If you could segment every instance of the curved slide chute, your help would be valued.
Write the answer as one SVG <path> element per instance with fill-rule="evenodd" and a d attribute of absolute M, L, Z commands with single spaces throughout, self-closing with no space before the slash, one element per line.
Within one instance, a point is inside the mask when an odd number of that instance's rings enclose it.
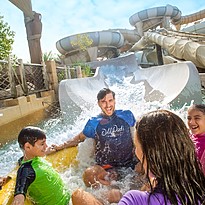
<path fill-rule="evenodd" d="M 147 38 L 145 38 L 146 33 L 150 29 L 154 29 L 159 25 L 166 29 L 171 30 L 170 25 L 170 21 L 179 31 L 181 25 L 191 23 L 195 21 L 199 20 L 205 17 L 205 9 L 190 15 L 182 16 L 181 11 L 175 6 L 169 5 L 157 7 L 144 10 L 136 13 L 132 15 L 129 19 L 130 24 L 136 28 L 134 30 L 122 29 L 112 29 L 104 31 L 91 32 L 69 36 L 62 39 L 57 42 L 56 46 L 60 53 L 66 56 L 65 61 L 68 65 L 78 61 L 87 62 L 96 61 L 98 57 L 103 57 L 110 58 L 117 57 L 119 52 L 134 51 L 138 51 L 156 43 L 156 41 L 152 41 L 152 36 L 147 42 Z M 202 44 L 198 45 L 195 44 L 194 39 L 190 38 L 190 43 L 186 44 L 186 48 L 181 48 L 185 54 L 181 57 L 179 59 L 191 61 L 195 63 L 197 67 L 204 68 L 203 57 L 200 52 L 203 52 L 203 48 Z M 79 46 L 72 46 L 72 42 L 77 40 L 78 35 L 86 35 L 94 42 L 84 51 L 80 50 Z M 201 22 L 188 27 L 183 29 L 183 31 L 188 32 L 198 32 L 205 33 L 205 22 Z M 192 41 L 196 51 L 189 54 L 185 51 L 188 45 L 191 45 Z M 169 47 L 169 44 L 165 46 L 166 40 L 163 48 Z M 188 39 L 190 34 L 186 34 Z M 177 44 L 173 44 L 174 47 Z M 149 34 L 151 36 L 154 34 Z"/>
<path fill-rule="evenodd" d="M 153 43 L 160 45 L 163 48 L 172 56 L 173 56 L 178 59 L 183 59 L 188 61 L 192 61 L 196 66 L 200 68 L 204 68 L 205 66 L 205 45 L 201 43 L 200 44 L 200 39 L 205 37 L 196 34 L 191 36 L 191 34 L 188 39 L 187 36 L 177 36 L 177 31 L 176 33 L 166 32 L 147 32 L 143 38 L 134 45 L 131 49 L 133 51 L 138 51 L 144 49 L 149 45 Z M 195 40 L 195 42 L 192 40 L 190 38 L 196 39 Z M 198 43 L 197 41 L 198 38 Z"/>
<path fill-rule="evenodd" d="M 205 22 L 204 21 L 202 22 L 198 22 L 188 27 L 182 29 L 182 31 L 189 32 L 190 33 L 194 33 L 205 34 Z"/>
<path fill-rule="evenodd" d="M 64 55 L 75 50 L 80 50 L 80 49 L 79 45 L 73 46 L 72 44 L 76 42 L 78 42 L 78 35 L 82 35 L 80 36 L 86 35 L 91 41 L 92 39 L 92 45 L 91 43 L 90 47 L 107 47 L 107 46 L 119 48 L 123 46 L 124 42 L 124 38 L 122 34 L 120 32 L 111 30 L 109 31 L 102 31 L 90 32 L 74 35 L 66 37 L 60 40 L 56 43 L 56 46 L 59 52 Z"/>
<path fill-rule="evenodd" d="M 139 67 L 136 58 L 134 54 L 130 54 L 128 55 L 99 62 L 95 62 L 90 66 L 98 66 L 99 68 L 94 77 L 73 79 L 64 80 L 60 82 L 59 89 L 59 98 L 61 110 L 68 115 L 73 115 L 73 118 L 81 112 L 81 104 L 88 108 L 92 107 L 97 94 L 100 89 L 111 86 L 107 82 L 116 79 L 112 84 L 120 84 L 119 79 L 127 79 L 130 85 L 142 83 L 145 89 L 144 100 L 147 102 L 157 101 L 175 107 L 181 107 L 185 104 L 190 104 L 192 100 L 196 103 L 202 103 L 201 90 L 201 85 L 198 72 L 194 64 L 190 62 L 185 62 L 160 66 L 143 69 Z M 109 74 L 105 73 L 109 70 Z"/>
<path fill-rule="evenodd" d="M 188 15 L 184 16 L 181 17 L 179 21 L 172 21 L 173 24 L 176 25 L 177 30 L 179 30 L 181 26 L 182 25 L 190 23 L 195 22 L 204 18 L 205 18 L 205 9 L 203 10 L 202 10 L 198 12 Z M 185 30 L 186 32 L 186 29 Z"/>
<path fill-rule="evenodd" d="M 129 20 L 129 21 L 131 25 L 136 27 L 140 34 L 141 33 L 147 31 L 148 29 L 152 29 L 157 27 L 158 26 L 163 22 L 165 17 L 171 18 L 173 22 L 178 22 L 181 18 L 181 11 L 176 7 L 175 6 L 167 5 L 168 6 L 161 7 L 157 7 L 148 9 L 138 12 L 130 17 Z"/>
<path fill-rule="evenodd" d="M 83 33 L 69 36 L 62 39 L 56 42 L 56 48 L 61 54 L 70 56 L 76 54 L 75 52 L 81 49 L 77 46 L 73 46 L 71 42 L 76 42 L 79 35 L 86 35 L 94 42 L 88 47 L 114 47 L 118 49 L 128 44 L 132 45 L 141 39 L 142 33 L 150 28 L 154 28 L 160 24 L 165 15 L 168 16 L 174 20 L 180 19 L 181 13 L 178 8 L 170 5 L 163 7 L 158 7 L 150 9 L 145 10 L 137 13 L 130 17 L 130 21 L 131 25 L 137 26 L 135 30 L 121 29 L 112 29 L 104 31 L 100 31 Z M 130 50 L 129 49 L 124 51 Z"/>

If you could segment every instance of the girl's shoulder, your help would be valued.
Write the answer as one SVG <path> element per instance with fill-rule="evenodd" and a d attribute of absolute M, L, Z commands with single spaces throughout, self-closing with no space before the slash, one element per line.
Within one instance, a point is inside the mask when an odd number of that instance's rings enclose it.
<path fill-rule="evenodd" d="M 130 190 L 123 196 L 118 205 L 133 205 L 138 204 L 145 205 L 149 204 L 150 205 L 160 205 L 165 203 L 165 201 L 164 201 L 166 197 L 162 196 L 164 195 L 160 193 L 156 193 L 152 194 L 150 192 L 135 190 Z M 169 201 L 167 201 L 167 205 L 171 205 Z"/>

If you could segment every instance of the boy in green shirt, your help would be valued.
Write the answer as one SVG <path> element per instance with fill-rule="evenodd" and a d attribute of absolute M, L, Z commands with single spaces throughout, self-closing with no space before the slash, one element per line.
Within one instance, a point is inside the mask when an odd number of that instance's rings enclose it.
<path fill-rule="evenodd" d="M 42 158 L 45 154 L 47 146 L 46 141 L 46 136 L 44 132 L 39 128 L 30 126 L 22 129 L 18 137 L 18 142 L 20 147 L 23 151 L 23 155 L 22 159 L 21 164 L 18 170 L 15 189 L 14 198 L 12 205 L 23 205 L 27 193 L 31 198 L 34 202 L 40 205 L 68 205 L 70 200 L 70 193 L 66 189 L 62 179 L 58 172 L 55 171 L 47 161 Z"/>

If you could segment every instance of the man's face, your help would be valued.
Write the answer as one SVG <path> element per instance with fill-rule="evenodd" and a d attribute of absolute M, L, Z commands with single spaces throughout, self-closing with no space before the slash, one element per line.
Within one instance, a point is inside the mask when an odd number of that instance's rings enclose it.
<path fill-rule="evenodd" d="M 110 93 L 108 94 L 102 99 L 98 101 L 98 104 L 102 111 L 105 115 L 110 116 L 114 113 L 115 109 L 115 98 L 114 100 L 113 95 L 114 94 Z"/>

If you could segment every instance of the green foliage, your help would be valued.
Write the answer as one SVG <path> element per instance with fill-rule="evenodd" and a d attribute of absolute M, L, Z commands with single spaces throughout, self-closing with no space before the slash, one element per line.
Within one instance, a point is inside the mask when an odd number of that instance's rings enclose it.
<path fill-rule="evenodd" d="M 65 72 L 66 71 L 62 70 L 58 72 L 57 71 L 58 81 L 59 82 L 65 79 Z"/>
<path fill-rule="evenodd" d="M 74 49 L 78 49 L 82 51 L 86 51 L 86 49 L 90 47 L 93 43 L 93 40 L 86 34 L 79 34 L 73 37 L 73 39 L 75 40 L 71 41 L 71 44 Z M 93 74 L 89 65 L 82 63 L 77 62 L 72 65 L 73 66 L 81 66 L 82 72 L 83 77 L 89 77 L 93 76 Z M 72 72 L 71 75 L 72 77 Z"/>
<path fill-rule="evenodd" d="M 92 77 L 94 74 L 91 69 L 89 65 L 84 63 L 77 62 L 73 64 L 72 63 L 72 67 L 81 66 L 82 72 L 83 77 Z M 72 72 L 71 75 L 72 77 Z"/>
<path fill-rule="evenodd" d="M 16 55 L 15 54 L 11 54 L 13 55 L 10 55 L 10 58 L 13 69 L 14 68 L 19 65 L 18 59 Z"/>
<path fill-rule="evenodd" d="M 54 60 L 54 55 L 53 57 L 52 51 L 50 51 L 47 53 L 48 52 L 43 53 L 43 58 L 44 62 L 51 60 Z"/>
<path fill-rule="evenodd" d="M 84 51 L 89 47 L 92 45 L 93 41 L 87 34 L 79 34 L 75 36 L 74 35 L 74 39 L 75 40 L 71 41 L 71 44 L 74 49 L 78 49 Z"/>
<path fill-rule="evenodd" d="M 85 77 L 89 77 L 93 76 L 93 71 L 92 73 L 91 69 L 89 65 L 84 65 L 86 66 L 82 67 L 82 71 Z"/>
<path fill-rule="evenodd" d="M 11 54 L 12 50 L 12 46 L 14 41 L 15 32 L 10 30 L 10 25 L 9 27 L 8 23 L 4 23 L 3 18 L 3 16 L 0 16 L 0 60 L 4 60 L 8 58 L 9 54 Z"/>
<path fill-rule="evenodd" d="M 54 60 L 55 62 L 62 63 L 62 55 L 57 54 L 53 54 L 52 51 L 50 51 L 47 53 L 48 52 L 43 53 L 43 60 L 44 62 Z"/>

